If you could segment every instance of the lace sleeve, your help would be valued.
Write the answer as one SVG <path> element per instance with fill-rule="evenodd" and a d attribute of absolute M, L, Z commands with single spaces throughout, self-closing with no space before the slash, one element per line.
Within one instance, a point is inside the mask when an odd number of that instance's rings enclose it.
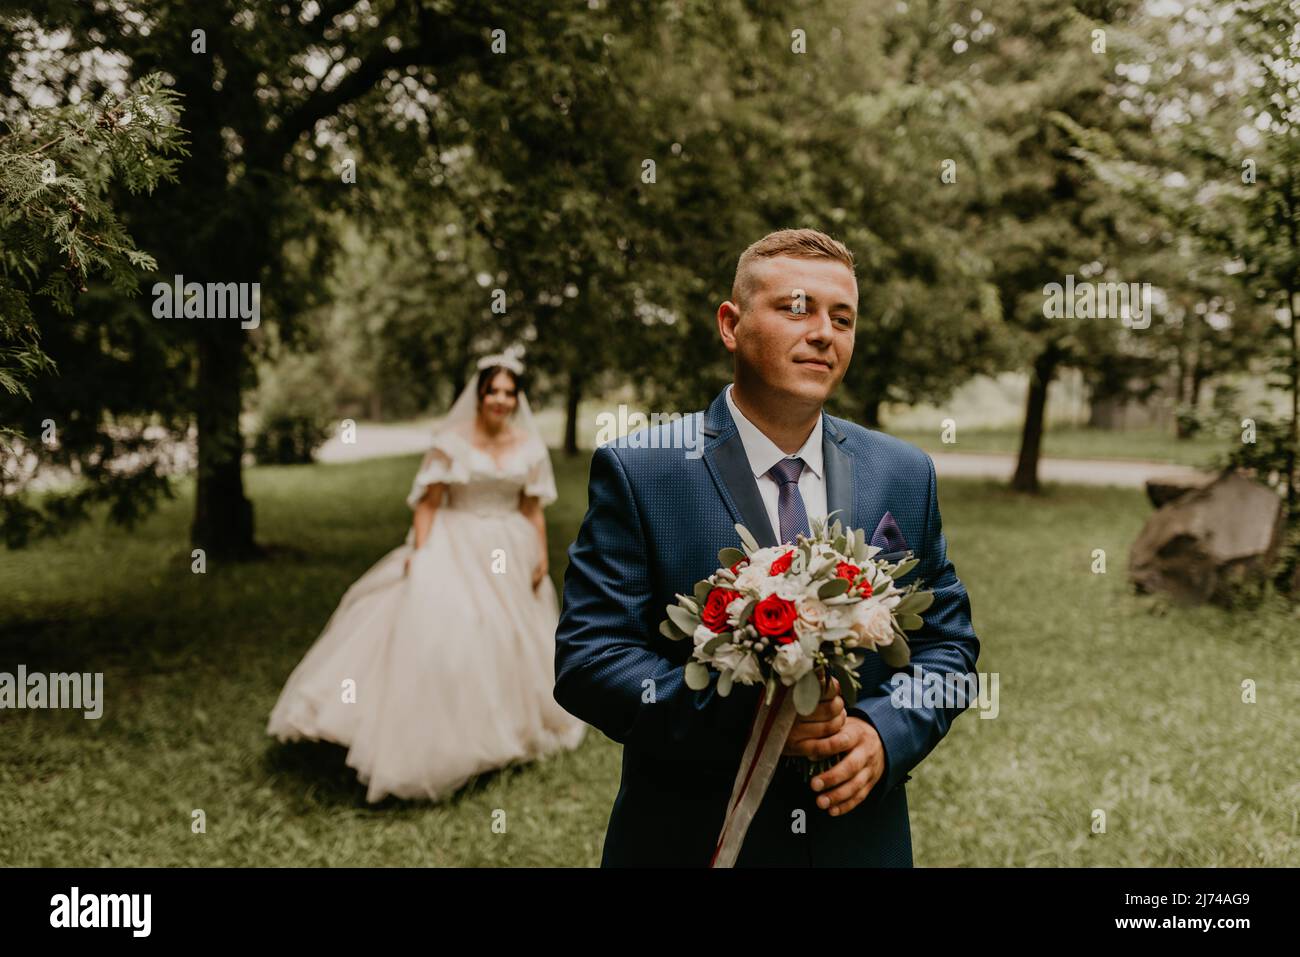
<path fill-rule="evenodd" d="M 445 436 L 436 436 L 433 445 L 425 456 L 413 481 L 411 490 L 407 498 L 408 505 L 413 511 L 423 498 L 429 486 L 436 484 L 464 484 L 469 482 L 468 469 L 464 463 L 463 454 L 459 453 Z"/>
<path fill-rule="evenodd" d="M 536 449 L 528 473 L 523 491 L 524 495 L 538 498 L 543 508 L 555 501 L 558 497 L 552 466 L 548 449 L 539 440 L 536 444 Z"/>

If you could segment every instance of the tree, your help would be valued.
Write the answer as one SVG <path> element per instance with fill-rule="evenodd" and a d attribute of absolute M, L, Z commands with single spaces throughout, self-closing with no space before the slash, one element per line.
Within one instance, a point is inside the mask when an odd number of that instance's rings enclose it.
<path fill-rule="evenodd" d="M 121 94 L 103 93 L 98 99 L 65 106 L 19 112 L 10 105 L 0 117 L 0 391 L 0 407 L 6 427 L 0 428 L 0 504 L 7 545 L 22 545 L 33 534 L 62 527 L 83 514 L 91 501 L 110 501 L 111 513 L 125 521 L 137 514 L 139 500 L 160 494 L 161 484 L 110 469 L 102 454 L 86 464 L 80 474 L 89 481 L 69 492 L 49 494 L 41 506 L 33 506 L 21 493 L 39 454 L 60 465 L 72 464 L 66 449 L 84 437 L 84 424 L 58 414 L 54 405 L 33 403 L 32 381 L 57 374 L 57 365 L 42 348 L 40 327 L 64 334 L 75 305 L 90 283 L 106 282 L 118 297 L 134 293 L 141 271 L 154 269 L 154 259 L 135 245 L 115 210 L 114 187 L 119 184 L 131 193 L 151 193 L 160 182 L 174 180 L 178 157 L 184 155 L 176 97 L 152 74 Z M 151 451 L 146 439 L 131 448 L 137 455 Z"/>
<path fill-rule="evenodd" d="M 247 0 L 226 0 L 200 5 L 174 0 L 133 0 L 91 4 L 70 0 L 54 0 L 10 22 L 19 40 L 7 48 L 11 58 L 38 46 L 39 38 L 66 30 L 70 39 L 41 81 L 46 93 L 62 103 L 100 82 L 96 70 L 106 57 L 121 57 L 129 76 L 165 72 L 191 119 L 191 151 L 177 167 L 177 185 L 159 190 L 156 203 L 133 208 L 126 220 L 143 246 L 155 252 L 160 277 L 180 275 L 202 282 L 264 284 L 263 315 L 287 324 L 304 305 L 293 297 L 305 287 L 284 255 L 290 241 L 302 235 L 304 208 L 317 190 L 340 190 L 340 172 L 324 167 L 328 151 L 317 151 L 308 137 L 346 139 L 351 120 L 366 109 L 384 114 L 378 137 L 363 145 L 373 158 L 412 134 L 397 127 L 404 111 L 424 112 L 418 97 L 401 83 L 409 69 L 424 90 L 446 87 L 465 71 L 491 69 L 490 30 L 497 25 L 522 34 L 531 15 L 543 15 L 543 3 L 462 3 L 449 13 L 442 4 L 409 0 L 311 0 L 268 5 Z M 183 396 L 197 423 L 198 463 L 192 542 L 214 556 L 246 557 L 256 554 L 252 508 L 244 492 L 241 467 L 244 444 L 239 422 L 243 392 L 252 382 L 248 355 L 259 336 L 235 322 L 208 321 L 174 324 L 194 360 L 193 376 Z M 141 323 L 138 310 L 125 310 L 117 322 Z"/>

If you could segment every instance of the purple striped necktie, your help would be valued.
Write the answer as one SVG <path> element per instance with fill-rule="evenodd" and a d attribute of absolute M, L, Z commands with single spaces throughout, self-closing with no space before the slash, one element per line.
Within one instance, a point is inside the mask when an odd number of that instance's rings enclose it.
<path fill-rule="evenodd" d="M 798 488 L 798 481 L 805 464 L 801 457 L 787 457 L 778 462 L 765 473 L 779 484 L 778 509 L 781 543 L 792 543 L 799 532 L 810 536 L 810 528 L 804 502 Z"/>

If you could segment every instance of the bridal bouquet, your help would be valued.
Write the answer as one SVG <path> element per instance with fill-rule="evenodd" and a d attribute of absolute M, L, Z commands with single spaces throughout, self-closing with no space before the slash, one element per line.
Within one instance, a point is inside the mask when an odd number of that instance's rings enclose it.
<path fill-rule="evenodd" d="M 862 651 L 875 651 L 892 667 L 905 667 L 910 656 L 905 633 L 922 627 L 921 613 L 930 606 L 934 595 L 916 583 L 901 589 L 895 582 L 917 566 L 910 553 L 895 564 L 874 560 L 881 548 L 870 545 L 863 530 L 847 529 L 827 518 L 810 520 L 811 536 L 799 535 L 794 544 L 760 548 L 744 525 L 735 525 L 744 549 L 724 548 L 719 553 L 719 569 L 695 585 L 692 596 L 678 594 L 659 632 L 672 640 L 693 639 L 695 648 L 684 677 L 692 690 L 708 687 L 710 666 L 718 671 L 717 693 L 726 697 L 736 684 L 764 686 L 713 863 L 732 864 L 750 821 L 768 785 L 796 714 L 806 715 L 814 711 L 832 675 L 837 679 L 845 702 L 856 701 L 861 689 L 855 670 L 864 662 Z M 803 763 L 807 779 L 840 759 L 795 759 Z"/>

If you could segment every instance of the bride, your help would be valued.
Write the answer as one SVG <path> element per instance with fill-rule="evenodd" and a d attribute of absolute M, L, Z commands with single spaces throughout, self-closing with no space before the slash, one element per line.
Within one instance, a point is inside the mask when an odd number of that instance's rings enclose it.
<path fill-rule="evenodd" d="M 406 500 L 414 515 L 405 543 L 390 551 L 348 589 L 321 634 L 289 678 L 271 714 L 266 732 L 282 741 L 306 739 L 333 741 L 349 748 L 346 760 L 367 787 L 367 802 L 388 796 L 436 799 L 449 794 L 482 772 L 578 746 L 587 727 L 553 700 L 557 595 L 548 573 L 544 507 L 558 498 L 548 452 L 535 426 L 522 385 L 523 367 L 511 356 L 486 357 L 437 430 Z"/>

